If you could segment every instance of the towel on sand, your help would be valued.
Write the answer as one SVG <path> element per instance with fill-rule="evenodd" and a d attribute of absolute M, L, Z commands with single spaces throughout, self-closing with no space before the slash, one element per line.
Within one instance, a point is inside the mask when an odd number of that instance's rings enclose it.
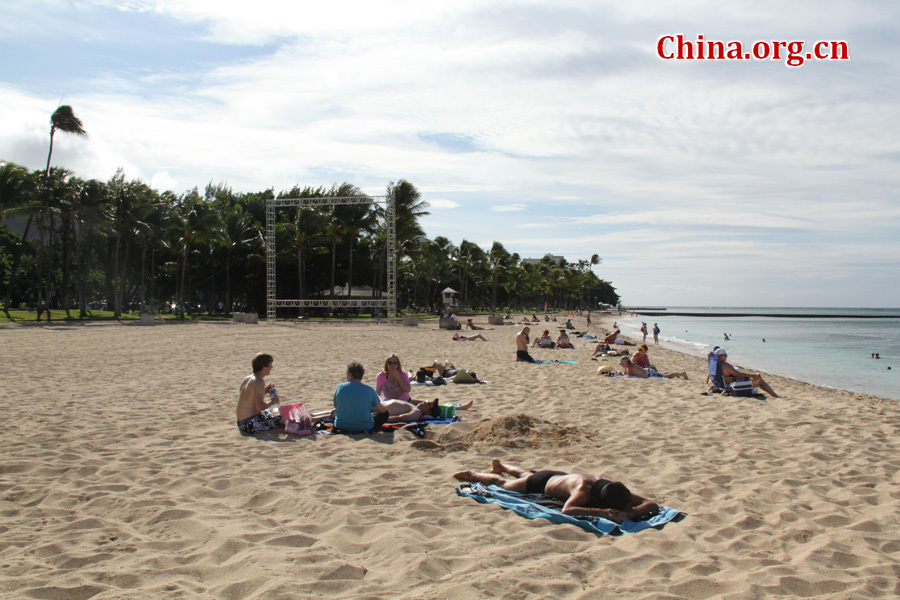
<path fill-rule="evenodd" d="M 532 364 L 547 364 L 551 363 L 568 364 L 578 364 L 577 361 L 567 360 L 540 360 L 536 359 Z"/>
<path fill-rule="evenodd" d="M 556 522 L 575 525 L 592 533 L 618 535 L 622 533 L 633 533 L 650 528 L 662 529 L 665 524 L 671 521 L 678 522 L 687 515 L 670 507 L 660 506 L 660 514 L 643 521 L 627 521 L 621 524 L 599 517 L 575 517 L 562 514 L 561 510 L 563 503 L 544 494 L 525 494 L 507 490 L 497 486 L 478 483 L 471 483 L 454 488 L 459 495 L 469 497 L 481 503 L 492 503 L 511 510 L 528 519 L 543 518 Z"/>
<path fill-rule="evenodd" d="M 382 425 L 379 431 L 386 432 L 392 432 L 409 425 L 416 425 L 420 426 L 450 424 L 460 422 L 458 415 L 451 418 L 436 418 L 415 422 L 408 422 L 386 423 Z M 333 432 L 330 428 L 317 430 L 316 433 L 320 435 L 332 435 L 337 432 Z M 332 422 L 330 418 L 326 418 L 322 420 L 323 425 L 330 425 Z M 349 434 L 354 435 L 368 432 L 345 432 Z M 453 405 L 458 407 L 458 404 Z"/>

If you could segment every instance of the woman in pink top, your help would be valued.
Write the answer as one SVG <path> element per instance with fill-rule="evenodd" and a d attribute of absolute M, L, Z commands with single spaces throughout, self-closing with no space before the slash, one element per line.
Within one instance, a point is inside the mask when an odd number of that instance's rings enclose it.
<path fill-rule="evenodd" d="M 377 394 L 382 395 L 385 400 L 390 400 L 394 399 L 408 401 L 411 399 L 409 393 L 411 388 L 408 375 L 402 370 L 399 358 L 395 355 L 391 355 L 385 362 L 383 370 L 377 374 L 375 387 Z"/>
<path fill-rule="evenodd" d="M 649 362 L 649 358 L 647 352 L 649 347 L 645 344 L 641 344 L 631 358 L 631 361 L 635 364 L 643 368 L 647 368 L 651 366 Z"/>

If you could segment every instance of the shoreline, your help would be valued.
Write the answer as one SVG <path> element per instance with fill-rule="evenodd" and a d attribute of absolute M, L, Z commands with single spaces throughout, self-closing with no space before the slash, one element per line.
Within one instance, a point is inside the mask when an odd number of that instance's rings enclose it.
<path fill-rule="evenodd" d="M 303 588 L 305 597 L 394 599 L 504 597 L 519 589 L 523 598 L 742 598 L 751 597 L 888 598 L 897 596 L 900 550 L 894 525 L 900 518 L 900 409 L 895 401 L 764 375 L 783 399 L 705 397 L 706 361 L 675 350 L 650 346 L 650 360 L 664 371 L 688 371 L 690 381 L 602 377 L 595 371 L 616 359 L 589 360 L 594 345 L 574 337 L 575 350 L 531 349 L 536 359 L 574 359 L 578 364 L 514 363 L 516 325 L 483 330 L 488 341 L 456 342 L 429 323 L 418 327 L 337 324 L 325 327 L 193 322 L 191 327 L 119 327 L 103 322 L 80 327 L 10 327 L 2 330 L 8 373 L 26 373 L 26 379 L 0 378 L 3 417 L 19 426 L 0 440 L 4 457 L 0 477 L 3 494 L 0 594 L 27 597 L 291 597 Z M 429 427 L 423 439 L 407 431 L 376 435 L 300 437 L 277 433 L 240 437 L 234 424 L 237 388 L 259 350 L 276 356 L 271 380 L 287 401 L 303 401 L 311 411 L 326 408 L 349 360 L 361 360 L 369 385 L 388 354 L 396 352 L 407 370 L 440 358 L 477 371 L 490 384 L 414 389 L 414 397 L 475 403 L 458 424 Z M 456 495 L 453 472 L 488 469 L 494 457 L 515 465 L 604 475 L 622 480 L 636 492 L 690 515 L 682 521 L 631 535 L 598 537 L 573 526 L 533 520 Z M 596 336 L 607 323 L 603 316 L 589 330 Z M 577 330 L 584 331 L 585 318 L 572 318 Z"/>

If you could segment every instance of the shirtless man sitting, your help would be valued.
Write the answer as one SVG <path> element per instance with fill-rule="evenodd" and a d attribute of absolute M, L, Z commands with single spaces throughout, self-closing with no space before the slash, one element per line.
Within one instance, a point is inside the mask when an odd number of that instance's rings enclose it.
<path fill-rule="evenodd" d="M 240 387 L 238 404 L 236 410 L 237 426 L 242 435 L 249 435 L 271 429 L 284 428 L 284 423 L 279 413 L 268 409 L 280 402 L 277 395 L 272 398 L 270 402 L 265 402 L 265 396 L 273 387 L 273 383 L 266 384 L 264 378 L 270 374 L 273 367 L 273 357 L 268 354 L 260 353 L 253 358 L 251 364 L 253 373 L 245 378 Z"/>
<path fill-rule="evenodd" d="M 644 368 L 634 364 L 630 358 L 626 356 L 621 359 L 620 363 L 623 368 L 622 375 L 643 378 L 649 378 L 653 377 L 670 379 L 675 378 L 688 379 L 686 372 L 661 373 L 650 367 Z"/>
<path fill-rule="evenodd" d="M 768 383 L 764 381 L 760 373 L 753 374 L 749 373 L 745 373 L 734 367 L 727 362 L 727 351 L 723 348 L 718 348 L 715 353 L 723 368 L 723 374 L 725 383 L 730 384 L 738 380 L 745 379 L 750 379 L 752 385 L 760 388 L 773 397 L 780 397 L 774 391 Z"/>
<path fill-rule="evenodd" d="M 572 516 L 598 516 L 619 523 L 628 520 L 642 520 L 659 513 L 659 508 L 656 503 L 631 492 L 623 483 L 599 476 L 580 474 L 569 474 L 559 471 L 544 470 L 535 472 L 516 466 L 505 464 L 495 458 L 490 472 L 463 471 L 453 475 L 457 480 L 497 485 L 507 490 L 523 493 L 542 493 L 565 502 L 561 513 Z M 507 479 L 503 474 L 508 474 L 515 479 Z"/>
<path fill-rule="evenodd" d="M 517 334 L 516 341 L 516 362 L 527 362 L 534 363 L 535 361 L 528 352 L 528 347 L 530 328 L 526 326 Z"/>

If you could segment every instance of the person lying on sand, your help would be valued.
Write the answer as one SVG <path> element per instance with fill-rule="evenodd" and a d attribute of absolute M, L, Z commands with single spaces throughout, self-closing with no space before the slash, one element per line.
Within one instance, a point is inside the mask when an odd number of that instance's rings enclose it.
<path fill-rule="evenodd" d="M 604 338 L 604 341 L 608 344 L 614 344 L 628 346 L 632 346 L 636 344 L 627 341 L 621 337 L 619 328 L 615 330 Z"/>
<path fill-rule="evenodd" d="M 478 340 L 487 341 L 482 334 L 477 334 L 468 336 L 457 334 L 453 334 L 452 340 L 457 341 L 473 341 Z"/>
<path fill-rule="evenodd" d="M 676 378 L 688 379 L 686 372 L 661 373 L 650 367 L 646 368 L 641 367 L 633 363 L 631 359 L 627 357 L 623 357 L 620 362 L 623 368 L 622 375 L 643 378 L 665 378 L 669 379 Z"/>
<path fill-rule="evenodd" d="M 516 341 L 516 362 L 525 362 L 534 363 L 535 359 L 528 354 L 528 347 L 530 328 L 526 326 L 517 334 Z"/>
<path fill-rule="evenodd" d="M 433 400 L 428 402 L 424 402 L 417 405 L 412 403 L 399 400 L 388 400 L 381 403 L 387 408 L 390 415 L 386 421 L 390 423 L 401 422 L 416 422 L 440 417 L 441 414 L 439 398 Z M 455 410 L 469 410 L 473 405 L 475 401 L 471 401 L 465 404 L 457 406 Z"/>
<path fill-rule="evenodd" d="M 487 328 L 479 326 L 474 325 L 473 320 L 472 318 L 468 318 L 466 323 L 466 327 L 469 329 L 474 330 L 486 330 L 491 328 Z"/>
<path fill-rule="evenodd" d="M 762 389 L 772 397 L 780 397 L 774 391 L 769 384 L 764 381 L 760 373 L 753 374 L 745 373 L 734 367 L 727 362 L 727 351 L 723 348 L 718 348 L 715 353 L 723 368 L 724 380 L 726 384 L 730 384 L 738 380 L 745 379 L 749 379 L 753 385 Z"/>
<path fill-rule="evenodd" d="M 463 471 L 453 475 L 456 480 L 496 485 L 507 490 L 523 493 L 542 493 L 565 502 L 561 512 L 573 516 L 599 516 L 618 523 L 628 520 L 644 520 L 660 511 L 657 503 L 631 492 L 623 483 L 599 476 L 580 474 L 568 474 L 564 472 L 548 470 L 534 471 L 503 463 L 495 458 L 490 472 Z M 504 474 L 511 475 L 513 479 L 505 478 Z"/>
<path fill-rule="evenodd" d="M 279 413 L 268 409 L 280 402 L 276 393 L 269 402 L 265 402 L 265 395 L 273 389 L 273 383 L 266 384 L 265 379 L 271 372 L 274 360 L 272 356 L 264 353 L 259 353 L 251 361 L 253 373 L 245 378 L 240 386 L 239 397 L 236 409 L 237 427 L 242 435 L 248 435 L 272 429 L 283 428 L 284 424 Z"/>
<path fill-rule="evenodd" d="M 610 348 L 609 344 L 604 341 L 597 344 L 592 356 L 595 357 L 602 354 L 606 355 L 619 356 L 627 356 L 628 354 L 627 350 L 618 350 Z"/>

